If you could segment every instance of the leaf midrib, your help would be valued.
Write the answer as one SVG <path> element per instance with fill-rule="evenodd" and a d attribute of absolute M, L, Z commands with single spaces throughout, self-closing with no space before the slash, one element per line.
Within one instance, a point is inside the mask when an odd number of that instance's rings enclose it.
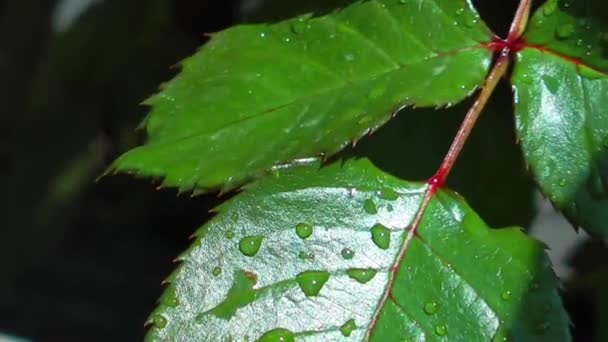
<path fill-rule="evenodd" d="M 326 96 L 334 92 L 345 91 L 350 87 L 359 86 L 383 76 L 416 64 L 442 58 L 449 58 L 453 55 L 462 52 L 487 49 L 483 46 L 477 45 L 467 47 L 449 51 L 406 64 L 401 64 L 397 67 L 392 68 L 369 77 L 351 81 L 350 83 L 344 83 L 336 87 L 326 88 L 320 91 L 312 93 L 306 96 L 298 97 L 291 101 L 259 112 L 254 114 L 225 124 L 216 128 L 212 131 L 201 131 L 190 134 L 190 135 L 168 140 L 163 140 L 155 142 L 152 137 L 147 146 L 153 146 L 157 147 L 181 142 L 199 137 L 205 135 L 212 135 L 247 121 L 257 119 L 273 113 L 284 108 L 295 105 L 303 101 L 315 98 Z M 406 102 L 400 104 L 401 106 L 408 103 Z"/>

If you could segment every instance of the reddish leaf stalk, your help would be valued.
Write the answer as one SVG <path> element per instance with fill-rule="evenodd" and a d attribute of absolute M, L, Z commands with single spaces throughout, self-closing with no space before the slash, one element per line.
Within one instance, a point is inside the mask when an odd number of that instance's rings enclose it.
<path fill-rule="evenodd" d="M 389 279 L 377 309 L 373 317 L 369 328 L 366 333 L 365 341 L 369 341 L 378 321 L 381 310 L 391 297 L 391 293 L 399 266 L 404 259 L 405 253 L 413 239 L 431 199 L 444 184 L 463 148 L 470 134 L 482 111 L 502 77 L 507 73 L 513 53 L 519 49 L 521 36 L 525 30 L 530 12 L 531 0 L 521 0 L 513 21 L 508 35 L 506 39 L 497 38 L 486 46 L 491 50 L 500 53 L 478 95 L 477 99 L 468 112 L 450 148 L 436 172 L 427 182 L 427 187 L 421 204 L 409 228 L 407 235 L 401 247 L 389 272 Z"/>

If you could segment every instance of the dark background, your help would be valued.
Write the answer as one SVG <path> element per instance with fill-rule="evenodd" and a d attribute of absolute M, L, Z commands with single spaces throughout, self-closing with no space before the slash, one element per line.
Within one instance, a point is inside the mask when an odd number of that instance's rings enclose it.
<path fill-rule="evenodd" d="M 134 130 L 148 109 L 138 104 L 179 71 L 171 66 L 192 53 L 206 40 L 205 33 L 217 31 L 239 22 L 272 21 L 313 9 L 327 10 L 348 0 L 268 0 L 262 5 L 243 7 L 241 1 L 167 0 L 103 0 L 88 8 L 69 26 L 58 31 L 53 28 L 61 0 L 0 0 L 0 179 L 2 200 L 0 231 L 0 333 L 42 341 L 130 341 L 143 339 L 145 319 L 162 291 L 161 282 L 174 266 L 171 260 L 189 245 L 188 236 L 209 217 L 208 210 L 227 198 L 211 195 L 198 197 L 178 196 L 174 190 L 156 190 L 153 182 L 120 175 L 96 180 L 108 163 L 120 153 L 144 141 L 141 131 Z M 500 87 L 486 110 L 448 184 L 463 195 L 491 226 L 529 225 L 535 213 L 532 181 L 527 174 L 514 138 L 510 89 L 506 84 Z M 467 102 L 447 111 L 420 110 L 403 112 L 390 124 L 340 156 L 345 157 L 358 155 L 371 157 L 378 166 L 401 177 L 415 180 L 427 178 L 440 162 L 466 109 Z M 608 319 L 608 270 L 605 245 L 597 242 L 580 249 L 569 260 L 577 275 L 564 284 L 565 300 L 575 325 L 573 332 L 577 341 L 608 340 L 605 324 Z M 515 1 L 480 1 L 475 1 L 484 19 L 499 35 L 505 32 L 516 6 Z"/>

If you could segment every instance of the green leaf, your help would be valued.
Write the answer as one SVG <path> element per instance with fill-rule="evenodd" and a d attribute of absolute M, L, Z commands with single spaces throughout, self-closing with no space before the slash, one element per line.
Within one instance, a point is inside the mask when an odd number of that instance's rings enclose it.
<path fill-rule="evenodd" d="M 115 170 L 165 178 L 163 185 L 178 187 L 182 190 L 222 187 L 231 188 L 281 162 L 323 154 L 333 154 L 351 141 L 380 126 L 401 108 L 408 105 L 425 106 L 447 105 L 462 100 L 482 83 L 491 59 L 490 51 L 480 43 L 490 41 L 492 35 L 468 2 L 451 0 L 400 1 L 374 0 L 357 2 L 341 10 L 320 17 L 304 16 L 270 25 L 241 25 L 216 34 L 200 52 L 182 63 L 182 73 L 164 87 L 163 91 L 146 102 L 153 108 L 146 122 L 148 143 L 125 154 L 112 165 Z"/>
<path fill-rule="evenodd" d="M 608 237 L 608 113 L 606 109 L 608 104 L 608 3 L 604 1 L 549 1 L 537 11 L 532 21 L 530 31 L 525 35 L 526 47 L 517 54 L 517 63 L 512 77 L 516 96 L 516 108 L 517 130 L 525 156 L 543 192 L 577 224 L 602 237 Z"/>
<path fill-rule="evenodd" d="M 514 341 L 569 341 L 568 321 L 557 292 L 557 283 L 540 243 L 528 238 L 517 228 L 492 230 L 454 193 L 441 191 L 434 197 L 414 239 L 399 263 L 397 255 L 403 244 L 410 223 L 420 205 L 426 185 L 401 181 L 383 173 L 365 159 L 319 169 L 315 166 L 287 169 L 259 181 L 221 207 L 217 216 L 196 233 L 196 242 L 178 259 L 182 262 L 168 280 L 168 286 L 158 307 L 151 316 L 148 340 L 237 341 L 279 341 L 281 337 L 287 340 L 362 340 L 369 329 L 373 341 L 435 340 L 466 341 L 502 341 L 504 337 Z M 241 241 L 254 237 L 261 241 L 254 250 L 244 250 Z M 393 267 L 397 270 L 393 284 L 389 285 L 389 274 Z M 297 233 L 304 224 L 311 235 Z M 383 293 L 390 289 L 388 300 L 382 304 Z M 372 318 L 377 311 L 378 319 L 372 330 Z"/>

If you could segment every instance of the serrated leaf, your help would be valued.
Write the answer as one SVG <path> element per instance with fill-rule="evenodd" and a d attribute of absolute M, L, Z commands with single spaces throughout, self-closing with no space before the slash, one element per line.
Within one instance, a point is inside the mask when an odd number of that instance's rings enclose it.
<path fill-rule="evenodd" d="M 241 25 L 216 34 L 200 52 L 182 63 L 183 72 L 147 102 L 153 108 L 146 122 L 148 143 L 125 154 L 113 164 L 113 169 L 164 178 L 164 185 L 179 187 L 184 190 L 235 186 L 280 162 L 322 154 L 332 154 L 385 122 L 398 109 L 408 105 L 439 106 L 461 101 L 482 83 L 490 62 L 490 51 L 480 42 L 488 42 L 492 36 L 468 2 L 453 0 L 419 0 L 413 1 L 374 0 L 356 2 L 341 10 L 319 17 L 305 16 L 270 25 Z"/>
<path fill-rule="evenodd" d="M 401 181 L 383 173 L 365 159 L 319 169 L 313 166 L 293 169 L 265 178 L 222 206 L 217 216 L 198 231 L 194 245 L 180 257 L 181 265 L 168 279 L 169 285 L 150 321 L 152 325 L 147 340 L 208 341 L 256 341 L 302 340 L 319 341 L 342 340 L 360 341 L 369 332 L 373 341 L 430 341 L 443 339 L 453 341 L 503 341 L 503 337 L 515 341 L 569 341 L 568 322 L 557 292 L 557 283 L 540 243 L 527 238 L 518 228 L 492 230 L 454 193 L 441 191 L 434 197 L 402 262 L 395 263 L 410 224 L 420 204 L 426 185 Z M 389 286 L 389 276 L 392 268 L 396 270 L 394 282 Z M 386 290 L 390 291 L 385 303 L 382 299 Z M 372 328 L 372 319 L 377 312 L 376 324 Z"/>
<path fill-rule="evenodd" d="M 526 47 L 517 54 L 517 63 L 512 77 L 516 96 L 517 129 L 525 156 L 543 192 L 576 223 L 598 236 L 608 237 L 608 109 L 608 3 L 604 1 L 548 1 L 537 12 L 533 18 L 530 31 L 525 35 Z"/>

